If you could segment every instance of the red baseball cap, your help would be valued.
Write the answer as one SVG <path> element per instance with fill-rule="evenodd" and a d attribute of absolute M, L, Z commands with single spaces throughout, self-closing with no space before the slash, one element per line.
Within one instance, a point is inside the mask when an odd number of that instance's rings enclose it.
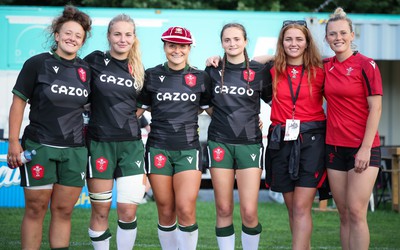
<path fill-rule="evenodd" d="M 161 35 L 161 40 L 165 42 L 169 42 L 179 44 L 192 44 L 193 42 L 193 40 L 191 34 L 189 30 L 185 28 L 177 26 L 173 27 L 171 27 Z"/>

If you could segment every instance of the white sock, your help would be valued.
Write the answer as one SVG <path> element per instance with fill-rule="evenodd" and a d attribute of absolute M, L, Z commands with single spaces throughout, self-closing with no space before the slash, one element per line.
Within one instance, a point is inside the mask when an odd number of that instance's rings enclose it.
<path fill-rule="evenodd" d="M 158 225 L 158 235 L 162 250 L 177 250 L 178 248 L 177 233 L 176 224 L 174 224 L 170 226 L 163 226 L 159 224 Z"/>
<path fill-rule="evenodd" d="M 108 228 L 106 231 L 93 231 L 93 230 L 89 228 L 88 231 L 88 233 L 92 241 L 93 248 L 96 250 L 109 250 L 109 242 L 111 238 L 111 234 Z"/>
<path fill-rule="evenodd" d="M 259 245 L 260 236 L 262 229 L 261 224 L 259 224 L 254 228 L 248 228 L 243 225 L 242 226 L 242 231 L 241 238 L 243 250 L 257 250 Z"/>
<path fill-rule="evenodd" d="M 137 226 L 136 217 L 135 220 L 131 222 L 124 222 L 120 220 L 118 220 L 118 224 L 116 236 L 117 245 L 117 249 L 120 250 L 132 250 L 134 246 L 137 233 Z"/>
<path fill-rule="evenodd" d="M 184 227 L 184 226 L 179 225 L 178 230 L 178 249 L 192 250 L 196 250 L 197 246 L 198 236 L 198 226 L 196 223 L 192 225 Z"/>
<path fill-rule="evenodd" d="M 235 234 L 232 235 L 223 237 L 217 237 L 218 246 L 220 250 L 234 250 L 235 248 Z"/>
<path fill-rule="evenodd" d="M 216 234 L 217 238 L 218 246 L 220 250 L 234 250 L 235 248 L 235 235 L 234 228 L 233 224 L 230 225 L 226 227 L 221 228 L 217 228 L 216 226 Z"/>

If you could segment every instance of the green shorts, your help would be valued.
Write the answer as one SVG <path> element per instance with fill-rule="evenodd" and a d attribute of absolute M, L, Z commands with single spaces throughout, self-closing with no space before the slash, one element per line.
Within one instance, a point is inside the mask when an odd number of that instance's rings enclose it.
<path fill-rule="evenodd" d="M 210 167 L 230 169 L 262 168 L 263 170 L 263 153 L 264 149 L 262 144 L 231 144 L 221 143 L 213 141 L 208 141 L 208 151 Z"/>
<path fill-rule="evenodd" d="M 91 140 L 89 144 L 89 155 L 88 178 L 111 179 L 126 176 L 145 174 L 144 163 L 144 148 L 142 140 L 114 142 L 99 142 Z"/>
<path fill-rule="evenodd" d="M 179 150 L 166 150 L 150 147 L 146 152 L 146 167 L 148 174 L 157 174 L 161 175 L 172 176 L 176 173 L 188 170 L 202 170 L 201 161 L 201 155 L 199 149 Z"/>
<path fill-rule="evenodd" d="M 69 148 L 54 147 L 40 144 L 27 139 L 24 143 L 24 149 L 36 151 L 36 155 L 33 156 L 31 161 L 20 167 L 21 179 L 21 186 L 28 187 L 40 186 L 57 183 L 61 185 L 82 187 L 85 185 L 87 160 L 88 152 L 86 147 L 67 147 Z"/>

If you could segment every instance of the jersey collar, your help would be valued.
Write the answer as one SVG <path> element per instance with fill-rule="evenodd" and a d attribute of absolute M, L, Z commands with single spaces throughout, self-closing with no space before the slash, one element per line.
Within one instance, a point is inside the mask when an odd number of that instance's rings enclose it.
<path fill-rule="evenodd" d="M 176 72 L 185 71 L 189 69 L 190 67 L 187 63 L 184 68 L 181 70 L 173 70 L 169 68 L 168 63 L 169 62 L 165 62 L 163 65 L 163 67 L 167 70 L 165 71 L 172 72 Z"/>
<path fill-rule="evenodd" d="M 54 58 L 61 62 L 62 61 L 66 61 L 74 63 L 76 59 L 76 57 L 70 60 L 68 60 L 59 56 L 56 52 L 52 50 L 53 51 L 48 52 L 52 55 L 53 55 Z"/>

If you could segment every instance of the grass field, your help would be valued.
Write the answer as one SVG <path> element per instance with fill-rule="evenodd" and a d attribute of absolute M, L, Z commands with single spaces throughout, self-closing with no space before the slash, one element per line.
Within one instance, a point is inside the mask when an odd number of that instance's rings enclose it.
<path fill-rule="evenodd" d="M 260 242 L 260 249 L 291 249 L 291 240 L 286 209 L 284 205 L 266 202 L 259 204 L 259 215 L 263 230 Z M 390 203 L 386 203 L 373 213 L 369 212 L 368 216 L 371 238 L 370 250 L 400 250 L 400 214 L 392 211 Z M 312 249 L 340 249 L 339 232 L 339 220 L 337 212 L 327 212 L 313 211 L 314 229 L 312 239 Z M 138 234 L 135 249 L 160 249 L 157 236 L 157 215 L 155 203 L 152 202 L 139 206 L 138 217 Z M 20 249 L 20 224 L 24 209 L 8 208 L 1 208 L 0 213 L 0 249 L 5 250 Z M 217 243 L 215 237 L 215 211 L 213 202 L 198 201 L 197 214 L 199 229 L 198 249 L 217 249 Z M 70 249 L 92 249 L 87 233 L 90 209 L 75 209 L 73 216 L 73 224 Z M 235 221 L 236 243 L 237 249 L 241 249 L 240 237 L 241 225 L 238 207 L 236 204 L 235 209 Z M 46 217 L 42 249 L 49 249 L 47 234 L 49 216 Z M 116 210 L 111 210 L 110 228 L 114 236 L 116 227 Z M 113 237 L 110 249 L 116 249 L 115 237 Z"/>

